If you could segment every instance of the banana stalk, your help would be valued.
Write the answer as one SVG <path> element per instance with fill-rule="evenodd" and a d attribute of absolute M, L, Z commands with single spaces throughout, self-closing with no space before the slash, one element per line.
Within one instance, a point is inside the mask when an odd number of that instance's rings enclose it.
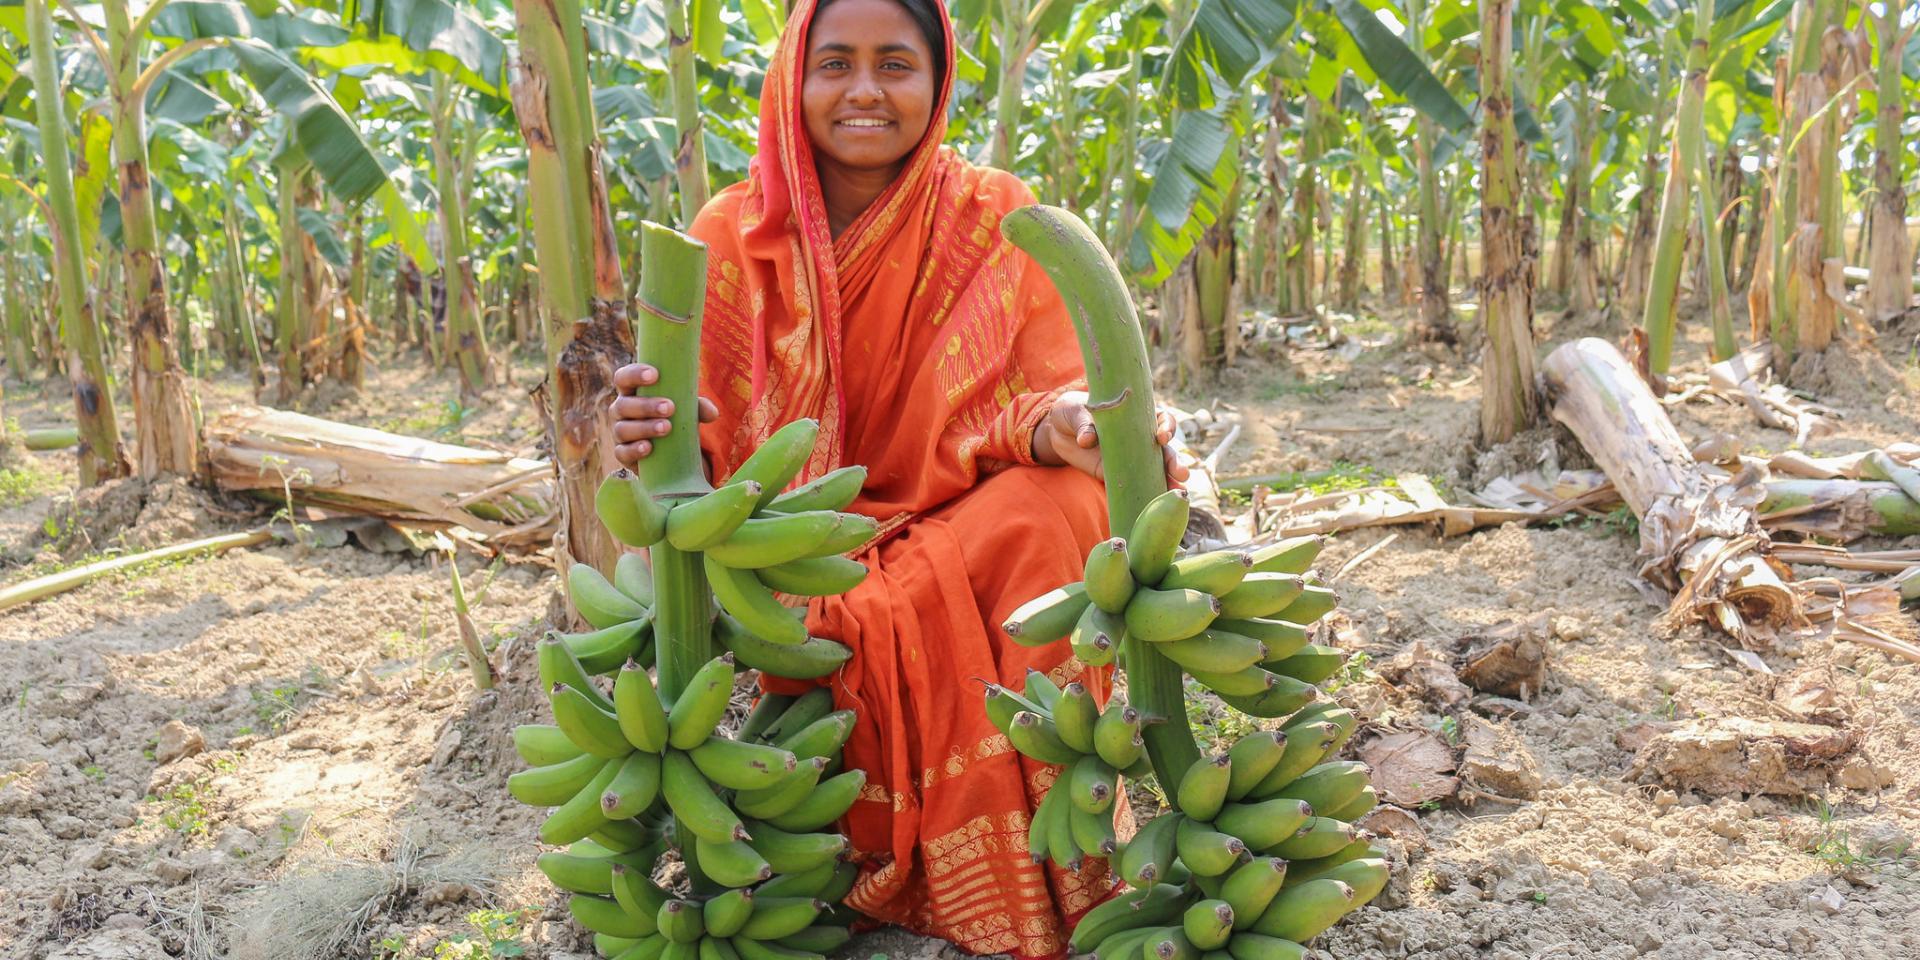
<path fill-rule="evenodd" d="M 1146 349 L 1138 318 L 1119 269 L 1086 224 L 1066 209 L 1036 205 L 1010 213 L 1001 223 L 1004 237 L 1034 258 L 1062 292 L 1070 310 L 1086 366 L 1090 404 L 1102 444 L 1110 530 L 1127 532 L 1147 503 L 1166 490 L 1161 453 L 1154 440 L 1153 399 Z M 1167 721 L 1150 725 L 1142 733 L 1152 765 L 1161 784 L 1171 790 L 1200 754 L 1186 721 L 1181 670 L 1150 644 L 1131 635 L 1123 641 L 1130 704 L 1148 717 Z"/>

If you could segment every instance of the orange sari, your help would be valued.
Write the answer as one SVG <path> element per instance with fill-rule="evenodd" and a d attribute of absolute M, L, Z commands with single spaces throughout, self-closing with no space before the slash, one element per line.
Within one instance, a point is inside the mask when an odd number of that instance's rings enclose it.
<path fill-rule="evenodd" d="M 925 138 L 890 188 L 837 239 L 831 235 L 800 107 L 800 73 L 815 0 L 798 0 L 763 86 L 759 150 L 746 181 L 720 192 L 697 217 L 691 232 L 710 246 L 700 389 L 721 411 L 700 433 L 716 481 L 724 478 L 773 430 L 797 417 L 819 418 L 821 440 L 799 483 L 850 462 L 868 466 L 868 482 L 852 508 L 881 522 L 881 537 L 860 556 L 872 572 L 847 595 L 812 602 L 809 629 L 849 644 L 856 656 L 826 681 L 839 705 L 859 713 L 845 761 L 868 772 L 869 784 L 844 823 L 863 873 L 846 902 L 868 916 L 948 940 L 971 952 L 1047 958 L 1063 955 L 1072 922 L 1114 888 L 1105 864 L 1092 860 L 1078 873 L 1032 863 L 1025 840 L 1031 812 L 1060 770 L 1022 758 L 985 718 L 980 678 L 1018 687 L 1030 666 L 1063 683 L 1079 679 L 1104 702 L 1110 673 L 1083 668 L 1060 643 L 1040 650 L 1015 646 L 998 626 L 1020 601 L 1079 578 L 1086 550 L 1107 535 L 1102 487 L 1078 470 L 1034 465 L 1032 434 L 1057 393 L 1075 385 L 1084 372 L 1064 304 L 1042 270 L 998 235 L 1000 217 L 1034 199 L 1009 173 L 970 165 L 942 143 L 952 70 Z M 807 684 L 770 680 L 767 688 L 792 692 Z"/>

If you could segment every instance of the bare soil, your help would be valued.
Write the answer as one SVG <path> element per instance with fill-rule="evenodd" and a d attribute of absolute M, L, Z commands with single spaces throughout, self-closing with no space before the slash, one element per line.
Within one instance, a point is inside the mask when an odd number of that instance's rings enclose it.
<path fill-rule="evenodd" d="M 513 725 L 543 718 L 531 653 L 557 585 L 544 563 L 457 560 L 500 677 L 495 691 L 477 691 L 458 652 L 445 556 L 294 541 L 119 576 L 0 615 L 0 917 L 0 956 L 12 958 L 336 958 L 414 951 L 509 928 L 530 958 L 583 958 L 591 949 L 535 866 L 537 814 L 507 797 Z M 1320 565 L 1329 574 L 1389 536 L 1393 540 L 1338 579 L 1346 621 L 1336 638 L 1360 654 L 1336 692 L 1378 731 L 1431 731 L 1452 747 L 1497 742 L 1501 768 L 1465 773 L 1459 794 L 1378 823 L 1398 862 L 1389 892 L 1315 945 L 1339 958 L 1919 958 L 1920 666 L 1812 636 L 1765 656 L 1774 676 L 1742 670 L 1697 626 L 1669 635 L 1654 628 L 1661 611 L 1632 584 L 1636 544 L 1628 523 L 1587 520 L 1536 530 L 1512 526 L 1448 540 L 1417 527 L 1336 536 Z M 1457 491 L 1502 470 L 1582 460 L 1565 436 L 1545 427 L 1489 453 L 1474 450 L 1478 389 L 1471 359 L 1386 344 L 1245 361 L 1213 387 L 1168 398 L 1188 408 L 1217 400 L 1238 410 L 1247 429 L 1222 466 L 1227 476 L 1360 463 L 1383 474 L 1428 473 Z M 276 508 L 171 484 L 72 494 L 67 454 L 22 454 L 20 491 L 0 513 L 0 580 L 10 583 L 90 556 L 257 526 Z M 1792 719 L 1783 695 L 1811 684 L 1827 691 L 1821 718 L 1855 734 L 1860 754 L 1825 787 L 1797 795 L 1692 791 L 1639 781 L 1632 762 L 1637 724 Z M 525 386 L 498 388 L 471 411 L 450 404 L 455 382 L 411 354 L 387 358 L 362 392 L 308 396 L 305 409 L 337 419 L 525 452 L 539 441 Z M 1416 644 L 1434 646 L 1532 616 L 1546 624 L 1547 683 L 1523 705 L 1449 713 L 1381 672 Z M 1918 328 L 1820 366 L 1821 400 L 1846 412 L 1840 431 L 1812 443 L 1823 454 L 1916 439 L 1920 375 L 1904 350 Z M 1672 412 L 1690 440 L 1731 433 L 1751 448 L 1786 449 L 1792 437 L 1759 427 L 1739 408 L 1691 403 Z M 9 385 L 7 413 L 30 427 L 70 421 L 63 388 Z M 843 955 L 947 959 L 954 949 L 894 930 L 860 937 Z M 199 386 L 206 416 L 251 399 L 245 378 L 223 374 Z M 1542 340 L 1614 330 L 1542 316 Z M 1693 328 L 1684 354 L 1694 370 L 1704 364 L 1704 331 Z M 1386 328 L 1368 316 L 1351 329 L 1357 342 Z"/>

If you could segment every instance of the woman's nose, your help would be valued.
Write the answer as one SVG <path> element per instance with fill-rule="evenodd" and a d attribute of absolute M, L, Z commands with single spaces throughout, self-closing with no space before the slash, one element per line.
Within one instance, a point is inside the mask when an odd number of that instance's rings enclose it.
<path fill-rule="evenodd" d="M 850 103 L 861 106 L 877 105 L 884 97 L 884 93 L 876 77 L 869 73 L 860 73 L 848 89 L 847 98 Z"/>

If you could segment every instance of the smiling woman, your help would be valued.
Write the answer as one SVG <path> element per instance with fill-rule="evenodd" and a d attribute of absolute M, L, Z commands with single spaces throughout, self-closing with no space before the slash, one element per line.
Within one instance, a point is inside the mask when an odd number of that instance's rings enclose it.
<path fill-rule="evenodd" d="M 1106 536 L 1099 441 L 1086 408 L 1079 351 L 1060 296 L 1038 266 L 999 236 L 1002 216 L 1034 200 L 1014 175 L 969 163 L 944 145 L 953 51 L 951 27 L 938 0 L 800 0 L 792 14 L 762 88 L 759 146 L 747 180 L 717 194 L 690 228 L 710 248 L 700 376 L 701 442 L 713 480 L 722 481 L 778 427 L 802 417 L 821 421 L 814 456 L 796 484 L 853 463 L 869 469 L 854 510 L 879 521 L 881 535 L 858 555 L 870 574 L 850 593 L 811 601 L 808 631 L 846 643 L 854 657 L 824 682 L 859 719 L 844 756 L 870 778 L 845 824 L 862 876 L 846 902 L 868 916 L 948 939 L 971 952 L 1050 958 L 1064 954 L 1071 924 L 1114 889 L 1106 864 L 1092 860 L 1075 872 L 1032 862 L 1026 845 L 1031 813 L 1059 770 L 1021 757 L 985 717 L 978 680 L 1023 687 L 1029 668 L 1084 685 L 1104 704 L 1109 670 L 1084 668 L 1059 644 L 1034 649 L 1014 644 L 1000 626 L 1020 601 L 1079 578 L 1088 548 Z M 671 403 L 645 394 L 659 374 L 642 359 L 616 372 L 616 399 L 616 457 L 633 465 L 670 429 Z M 767 688 L 792 693 L 795 682 L 766 680 Z"/>

